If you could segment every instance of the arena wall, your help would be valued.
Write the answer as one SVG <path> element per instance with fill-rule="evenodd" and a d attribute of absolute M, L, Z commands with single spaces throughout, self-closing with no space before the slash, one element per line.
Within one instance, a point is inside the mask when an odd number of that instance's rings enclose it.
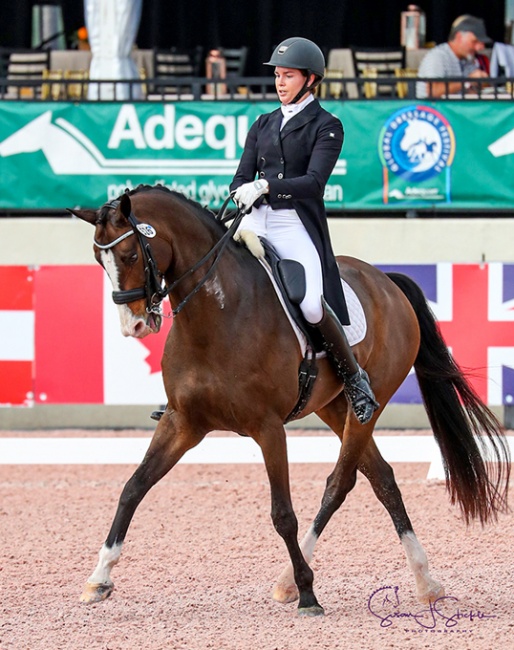
<path fill-rule="evenodd" d="M 329 219 L 335 254 L 345 254 L 357 257 L 375 264 L 453 262 L 457 263 L 514 262 L 514 219 L 499 218 L 389 219 L 385 218 Z M 76 219 L 39 218 L 0 219 L 0 265 L 95 264 L 92 252 L 92 227 Z M 119 428 L 130 427 L 152 428 L 148 407 L 139 406 L 69 405 L 38 405 L 32 408 L 0 408 L 0 429 L 23 429 L 63 427 Z M 379 426 L 385 428 L 423 428 L 429 426 L 423 408 L 415 405 L 389 405 L 379 420 Z M 305 427 L 318 427 L 322 425 L 317 417 L 311 416 L 300 422 Z M 497 414 L 504 418 L 503 407 L 497 407 Z"/>
<path fill-rule="evenodd" d="M 499 261 L 514 262 L 514 219 L 502 218 L 473 218 L 391 219 L 379 218 L 329 219 L 334 252 L 354 256 L 372 263 L 432 263 L 444 261 L 468 263 Z M 92 227 L 77 219 L 43 218 L 25 218 L 15 219 L 5 218 L 0 220 L 0 240 L 3 244 L 0 254 L 0 264 L 95 264 L 92 253 Z"/>

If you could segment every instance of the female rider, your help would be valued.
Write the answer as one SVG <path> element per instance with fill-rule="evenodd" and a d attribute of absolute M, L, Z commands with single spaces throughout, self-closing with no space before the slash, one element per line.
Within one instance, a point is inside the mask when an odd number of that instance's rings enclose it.
<path fill-rule="evenodd" d="M 268 240 L 275 248 L 281 258 L 293 259 L 301 263 L 306 270 L 306 294 L 300 306 L 306 321 L 319 330 L 326 351 L 345 387 L 345 393 L 359 421 L 365 425 L 378 407 L 366 373 L 358 364 L 348 343 L 342 324 L 349 324 L 348 313 L 337 266 L 330 240 L 323 197 L 326 185 L 341 152 L 344 134 L 341 122 L 321 107 L 314 95 L 315 89 L 323 79 L 325 68 L 324 56 L 318 46 L 307 39 L 296 37 L 283 41 L 274 51 L 269 62 L 264 64 L 275 67 L 275 84 L 281 106 L 273 112 L 259 117 L 249 131 L 240 163 L 230 188 L 239 207 L 247 212 L 238 230 L 250 230 Z"/>

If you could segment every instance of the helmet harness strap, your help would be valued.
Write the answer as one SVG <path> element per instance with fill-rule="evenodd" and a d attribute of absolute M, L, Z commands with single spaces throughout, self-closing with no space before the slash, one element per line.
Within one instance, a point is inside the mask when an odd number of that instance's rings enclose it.
<path fill-rule="evenodd" d="M 291 102 L 291 104 L 295 104 L 308 92 L 316 88 L 319 84 L 321 80 L 317 75 L 313 75 L 315 76 L 313 83 L 309 85 L 309 78 L 313 73 L 307 69 L 307 77 L 301 89 L 300 90 Z"/>

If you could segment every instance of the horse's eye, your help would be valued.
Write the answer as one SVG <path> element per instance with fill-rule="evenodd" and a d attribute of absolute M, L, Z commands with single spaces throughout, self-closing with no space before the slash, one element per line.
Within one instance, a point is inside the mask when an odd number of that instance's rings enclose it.
<path fill-rule="evenodd" d="M 133 253 L 126 256 L 123 256 L 122 261 L 123 263 L 131 266 L 135 264 L 138 260 L 138 256 L 137 251 Z"/>

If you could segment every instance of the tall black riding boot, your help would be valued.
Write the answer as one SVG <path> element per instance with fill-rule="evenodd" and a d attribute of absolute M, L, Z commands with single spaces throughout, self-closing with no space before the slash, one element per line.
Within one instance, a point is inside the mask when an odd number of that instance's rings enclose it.
<path fill-rule="evenodd" d="M 365 424 L 370 421 L 375 410 L 379 408 L 379 404 L 377 403 L 366 372 L 358 365 L 347 339 L 342 325 L 337 316 L 322 297 L 324 313 L 322 320 L 315 326 L 319 331 L 323 340 L 323 345 L 339 376 L 345 383 L 344 391 L 359 422 Z"/>

